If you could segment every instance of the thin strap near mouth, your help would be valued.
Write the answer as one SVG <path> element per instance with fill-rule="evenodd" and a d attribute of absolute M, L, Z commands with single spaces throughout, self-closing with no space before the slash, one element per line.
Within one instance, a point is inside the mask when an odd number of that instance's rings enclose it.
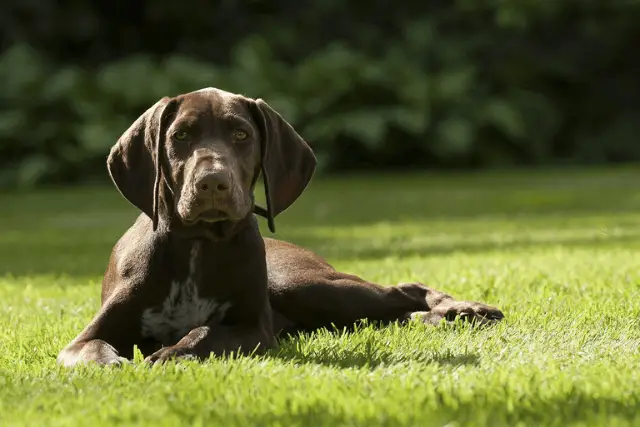
<path fill-rule="evenodd" d="M 266 209 L 261 207 L 257 205 L 254 205 L 253 211 L 255 214 L 260 216 L 266 219 L 268 219 L 268 213 Z"/>

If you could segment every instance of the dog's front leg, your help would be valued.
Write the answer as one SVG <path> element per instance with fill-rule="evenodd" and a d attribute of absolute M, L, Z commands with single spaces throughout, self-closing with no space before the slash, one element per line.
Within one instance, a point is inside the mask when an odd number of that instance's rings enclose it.
<path fill-rule="evenodd" d="M 191 359 L 204 360 L 212 355 L 219 356 L 232 353 L 243 354 L 254 352 L 259 354 L 275 346 L 275 339 L 271 319 L 271 313 L 268 309 L 263 314 L 253 321 L 232 326 L 222 325 L 217 322 L 194 328 L 177 343 L 168 347 L 164 347 L 147 357 L 145 361 L 149 363 L 160 363 L 173 359 Z"/>
<path fill-rule="evenodd" d="M 57 363 L 64 366 L 69 367 L 88 362 L 92 362 L 102 365 L 118 365 L 129 360 L 125 356 L 130 356 L 137 337 L 135 331 L 139 329 L 134 327 L 139 318 L 131 300 L 115 294 L 110 300 L 105 303 L 96 315 L 83 331 L 60 352 L 57 358 Z"/>

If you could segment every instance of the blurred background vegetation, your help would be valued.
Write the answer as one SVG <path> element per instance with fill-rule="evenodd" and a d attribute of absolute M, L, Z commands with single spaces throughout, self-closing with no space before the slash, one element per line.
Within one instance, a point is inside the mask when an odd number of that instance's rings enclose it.
<path fill-rule="evenodd" d="M 110 146 L 137 116 L 160 97 L 211 86 L 265 99 L 299 130 L 318 154 L 323 172 L 375 169 L 421 168 L 442 169 L 513 167 L 538 165 L 599 164 L 640 160 L 640 0 L 431 0 L 427 1 L 355 0 L 261 0 L 173 1 L 3 0 L 0 10 L 0 187 L 11 188 L 107 179 L 104 163 Z"/>

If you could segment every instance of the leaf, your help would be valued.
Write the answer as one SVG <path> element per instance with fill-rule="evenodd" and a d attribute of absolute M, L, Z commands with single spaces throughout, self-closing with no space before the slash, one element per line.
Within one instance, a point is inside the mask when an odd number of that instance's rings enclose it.
<path fill-rule="evenodd" d="M 77 136 L 81 146 L 88 155 L 96 155 L 108 152 L 108 150 L 116 141 L 119 136 L 126 130 L 127 126 L 126 122 L 115 120 L 106 121 L 104 120 L 96 120 L 83 123 L 77 128 Z"/>
<path fill-rule="evenodd" d="M 354 138 L 363 142 L 367 147 L 372 148 L 378 147 L 383 143 L 383 139 L 386 129 L 386 125 L 384 116 L 374 111 L 355 111 L 343 115 L 342 121 L 344 133 Z"/>
<path fill-rule="evenodd" d="M 429 126 L 430 119 L 428 114 L 418 109 L 412 108 L 398 107 L 389 112 L 390 120 L 407 133 L 420 135 L 424 133 Z"/>
<path fill-rule="evenodd" d="M 435 39 L 434 31 L 434 27 L 431 22 L 425 19 L 412 22 L 406 24 L 404 31 L 404 37 L 408 44 L 411 50 L 417 53 L 422 53 L 431 46 Z"/>
<path fill-rule="evenodd" d="M 499 98 L 493 98 L 488 101 L 482 109 L 482 115 L 485 120 L 494 125 L 507 136 L 513 139 L 523 138 L 526 132 L 526 128 L 523 117 L 517 106 Z"/>
<path fill-rule="evenodd" d="M 278 111 L 281 116 L 294 127 L 298 122 L 300 114 L 299 113 L 299 108 L 297 107 L 295 99 L 291 99 L 284 95 L 279 93 L 275 93 L 269 97 L 269 104 L 274 110 Z"/>
<path fill-rule="evenodd" d="M 3 110 L 0 116 L 0 138 L 9 138 L 14 137 L 20 134 L 29 121 L 29 119 L 24 110 L 18 109 L 9 109 L 7 110 Z"/>
<path fill-rule="evenodd" d="M 0 95 L 10 98 L 20 98 L 25 96 L 34 85 L 40 87 L 46 83 L 49 71 L 47 65 L 35 51 L 28 46 L 23 44 L 17 44 L 5 51 L 0 56 Z"/>
<path fill-rule="evenodd" d="M 520 143 L 522 147 L 527 149 L 532 157 L 537 160 L 541 160 L 548 156 L 555 137 L 562 125 L 562 113 L 556 104 L 543 95 L 543 94 L 521 90 L 516 90 L 509 93 L 507 99 L 512 108 L 518 111 L 520 119 L 523 125 L 523 130 L 518 140 L 513 141 Z"/>
<path fill-rule="evenodd" d="M 498 7 L 495 19 L 496 23 L 499 27 L 508 28 L 519 29 L 523 30 L 527 28 L 528 20 L 526 12 L 519 9 L 508 3 Z"/>
<path fill-rule="evenodd" d="M 351 51 L 339 43 L 335 43 L 317 52 L 311 54 L 291 71 L 291 81 L 289 86 L 293 86 L 302 98 L 319 98 L 323 100 L 321 104 L 325 105 L 343 94 L 353 90 L 353 83 L 357 75 L 365 79 L 378 77 L 372 74 L 371 65 L 367 62 L 362 60 L 359 55 Z"/>
<path fill-rule="evenodd" d="M 318 118 L 306 126 L 303 133 L 311 140 L 326 144 L 334 139 L 339 135 L 347 135 L 371 148 L 379 147 L 384 142 L 383 138 L 386 132 L 387 121 L 382 111 L 368 110 L 358 111 L 356 110 L 327 116 L 322 118 Z"/>
<path fill-rule="evenodd" d="M 104 93 L 113 96 L 126 100 L 135 105 L 149 105 L 159 99 L 166 94 L 166 88 L 161 89 L 161 85 L 156 84 L 158 78 L 161 74 L 158 65 L 148 57 L 144 55 L 139 55 L 132 58 L 114 63 L 107 66 L 98 73 L 96 81 L 99 90 Z"/>
<path fill-rule="evenodd" d="M 475 69 L 469 66 L 441 73 L 436 79 L 435 89 L 442 100 L 449 101 L 454 101 L 459 98 L 465 96 L 469 92 L 476 77 Z"/>
<path fill-rule="evenodd" d="M 264 64 L 273 61 L 271 49 L 270 45 L 264 37 L 254 35 L 246 38 L 233 48 L 232 51 L 233 62 L 237 65 L 250 70 L 255 73 L 259 73 Z"/>
<path fill-rule="evenodd" d="M 448 154 L 462 154 L 468 152 L 472 146 L 475 130 L 470 121 L 462 117 L 452 116 L 439 123 L 437 127 L 438 141 L 438 146 L 441 152 Z"/>
<path fill-rule="evenodd" d="M 31 187 L 40 181 L 45 175 L 54 171 L 57 168 L 52 159 L 42 154 L 37 154 L 25 158 L 20 164 L 18 170 L 18 176 L 17 180 L 19 185 L 25 187 Z"/>
<path fill-rule="evenodd" d="M 66 68 L 62 68 L 56 72 L 52 73 L 46 84 L 44 84 L 40 93 L 41 98 L 49 102 L 65 101 L 75 97 L 80 85 L 82 84 L 82 73 L 80 69 L 73 67 L 68 67 Z"/>

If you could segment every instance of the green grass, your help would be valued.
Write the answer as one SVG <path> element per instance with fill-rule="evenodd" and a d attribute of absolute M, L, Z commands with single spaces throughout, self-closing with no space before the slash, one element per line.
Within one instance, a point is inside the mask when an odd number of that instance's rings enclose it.
<path fill-rule="evenodd" d="M 324 255 L 339 268 L 385 284 L 419 280 L 464 299 L 480 300 L 500 307 L 508 317 L 497 327 L 477 331 L 467 326 L 433 328 L 420 325 L 379 329 L 365 328 L 352 334 L 322 332 L 282 342 L 281 348 L 261 358 L 230 359 L 147 368 L 138 364 L 120 369 L 83 368 L 72 372 L 55 366 L 56 353 L 81 330 L 98 308 L 100 281 L 111 247 L 137 214 L 111 187 L 66 189 L 0 196 L 0 425 L 201 425 L 360 426 L 529 425 L 640 425 L 640 181 L 636 169 L 586 171 L 357 177 L 314 181 L 301 200 L 277 221 L 278 237 L 300 243 Z"/>

